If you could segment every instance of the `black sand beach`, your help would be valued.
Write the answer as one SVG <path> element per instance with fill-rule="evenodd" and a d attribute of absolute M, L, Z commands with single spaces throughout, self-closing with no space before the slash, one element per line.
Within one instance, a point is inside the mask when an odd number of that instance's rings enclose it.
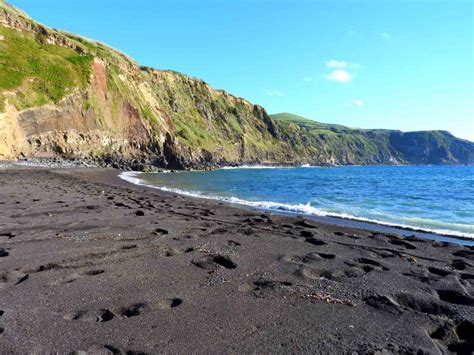
<path fill-rule="evenodd" d="M 472 353 L 474 348 L 474 247 L 378 233 L 238 208 L 212 201 L 195 199 L 134 186 L 120 180 L 115 170 L 97 169 L 4 169 L 0 175 L 0 348 L 3 352 L 24 353 L 28 352 L 157 353 L 415 353 Z"/>

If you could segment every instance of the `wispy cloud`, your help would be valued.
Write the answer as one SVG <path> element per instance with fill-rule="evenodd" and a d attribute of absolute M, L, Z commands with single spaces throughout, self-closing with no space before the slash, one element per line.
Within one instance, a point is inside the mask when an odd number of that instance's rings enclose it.
<path fill-rule="evenodd" d="M 325 63 L 330 72 L 323 76 L 328 80 L 333 81 L 341 83 L 347 83 L 353 80 L 355 76 L 356 72 L 360 67 L 360 65 L 356 63 L 351 63 L 346 61 L 340 60 L 331 59 Z"/>
<path fill-rule="evenodd" d="M 382 32 L 381 34 L 380 32 L 380 37 L 384 38 L 385 39 L 390 40 L 392 37 L 390 33 L 386 32 Z"/>
<path fill-rule="evenodd" d="M 352 99 L 353 106 L 354 105 L 357 107 L 362 107 L 364 106 L 364 102 L 363 100 L 354 98 L 355 99 Z"/>
<path fill-rule="evenodd" d="M 284 93 L 279 90 L 275 90 L 277 89 L 269 91 L 268 92 L 267 94 L 270 96 L 277 97 L 283 97 L 284 95 Z"/>
<path fill-rule="evenodd" d="M 313 78 L 309 76 L 305 76 L 304 78 L 303 76 L 303 81 L 306 82 L 312 82 L 313 80 Z"/>
<path fill-rule="evenodd" d="M 324 77 L 328 80 L 334 81 L 342 83 L 347 83 L 351 81 L 352 81 L 353 77 L 352 76 L 347 70 L 343 69 L 336 69 L 325 75 Z"/>

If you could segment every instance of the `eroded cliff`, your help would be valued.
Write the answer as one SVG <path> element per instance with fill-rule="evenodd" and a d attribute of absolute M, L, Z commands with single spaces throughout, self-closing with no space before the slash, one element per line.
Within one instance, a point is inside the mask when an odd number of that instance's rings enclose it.
<path fill-rule="evenodd" d="M 446 146 L 455 137 L 436 140 L 414 136 L 410 140 L 402 139 L 394 132 L 323 128 L 317 123 L 311 124 L 271 118 L 263 108 L 222 91 L 213 89 L 203 81 L 175 72 L 141 67 L 126 55 L 103 44 L 74 35 L 51 29 L 36 22 L 20 11 L 0 0 L 0 159 L 35 158 L 50 158 L 54 157 L 87 159 L 140 169 L 149 164 L 171 168 L 207 168 L 220 165 L 251 163 L 304 164 L 376 164 L 431 163 L 461 164 L 474 162 L 474 149 L 471 142 L 458 140 L 455 151 Z M 433 150 L 441 152 L 433 156 Z"/>

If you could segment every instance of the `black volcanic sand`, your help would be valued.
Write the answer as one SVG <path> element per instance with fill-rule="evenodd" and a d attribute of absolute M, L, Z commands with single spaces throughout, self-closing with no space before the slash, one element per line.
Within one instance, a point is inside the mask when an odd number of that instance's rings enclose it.
<path fill-rule="evenodd" d="M 471 353 L 474 347 L 474 247 L 421 240 L 321 224 L 300 218 L 280 216 L 223 205 L 217 202 L 189 198 L 138 187 L 120 181 L 114 171 L 101 169 L 50 171 L 39 168 L 0 171 L 0 349 L 5 352 L 94 352 L 239 353 L 244 352 L 315 353 L 373 353 Z"/>

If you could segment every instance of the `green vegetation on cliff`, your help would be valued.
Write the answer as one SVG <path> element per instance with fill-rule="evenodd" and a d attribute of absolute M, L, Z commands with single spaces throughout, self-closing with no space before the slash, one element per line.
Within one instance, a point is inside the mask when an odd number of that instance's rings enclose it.
<path fill-rule="evenodd" d="M 284 138 L 290 141 L 294 148 L 304 154 L 313 154 L 316 163 L 328 162 L 334 164 L 472 164 L 474 160 L 474 143 L 456 138 L 446 131 L 434 131 L 404 132 L 393 130 L 371 129 L 359 129 L 338 125 L 317 122 L 306 118 L 288 113 L 271 115 L 280 129 Z"/>
<path fill-rule="evenodd" d="M 72 92 L 75 88 L 84 89 L 86 85 L 91 72 L 92 56 L 80 54 L 69 48 L 47 43 L 47 38 L 41 33 L 35 34 L 27 32 L 22 32 L 6 27 L 0 26 L 0 35 L 2 39 L 0 43 L 0 91 L 19 90 L 13 102 L 19 110 L 43 105 L 47 103 L 56 103 L 66 95 Z"/>
<path fill-rule="evenodd" d="M 175 72 L 141 67 L 126 55 L 101 43 L 72 34 L 48 28 L 36 22 L 20 11 L 0 0 L 0 159 L 20 157 L 96 157 L 107 161 L 130 160 L 151 163 L 174 168 L 204 168 L 226 164 L 266 163 L 271 164 L 314 164 L 323 165 L 346 164 L 474 164 L 474 143 L 457 139 L 445 131 L 404 133 L 399 131 L 354 129 L 338 125 L 321 123 L 287 113 L 269 116 L 263 108 L 220 90 L 215 90 L 203 81 Z"/>

